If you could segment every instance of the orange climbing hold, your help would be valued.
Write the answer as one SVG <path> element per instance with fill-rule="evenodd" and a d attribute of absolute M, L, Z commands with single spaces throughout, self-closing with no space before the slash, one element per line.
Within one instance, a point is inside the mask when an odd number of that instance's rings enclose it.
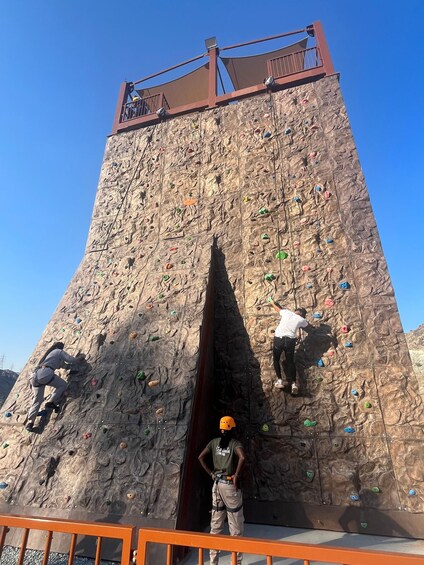
<path fill-rule="evenodd" d="M 136 339 L 138 335 L 137 332 L 132 332 L 129 334 L 129 338 L 132 339 Z"/>
<path fill-rule="evenodd" d="M 159 380 L 152 380 L 147 383 L 150 388 L 156 387 L 160 382 Z"/>
<path fill-rule="evenodd" d="M 184 200 L 183 203 L 186 206 L 192 206 L 196 204 L 197 202 L 197 200 L 193 198 L 188 198 Z"/>
<path fill-rule="evenodd" d="M 153 304 L 152 303 L 148 303 L 147 305 L 146 303 L 146 309 L 151 309 L 153 308 Z"/>
<path fill-rule="evenodd" d="M 167 270 L 172 269 L 173 265 L 171 263 L 167 263 L 165 266 L 165 267 Z"/>

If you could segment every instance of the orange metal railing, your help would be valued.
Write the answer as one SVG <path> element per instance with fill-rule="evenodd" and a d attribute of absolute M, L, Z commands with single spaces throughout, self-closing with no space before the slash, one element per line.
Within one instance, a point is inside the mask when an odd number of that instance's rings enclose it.
<path fill-rule="evenodd" d="M 20 553 L 17 565 L 23 565 L 30 531 L 35 530 L 46 532 L 46 540 L 43 555 L 42 565 L 47 565 L 49 558 L 54 533 L 71 534 L 69 552 L 68 565 L 72 565 L 79 535 L 84 536 L 90 536 L 96 538 L 96 546 L 95 565 L 100 565 L 103 540 L 108 539 L 118 540 L 122 543 L 120 564 L 127 565 L 131 562 L 131 541 L 135 529 L 133 526 L 116 524 L 96 523 L 69 520 L 29 517 L 14 515 L 0 515 L 0 562 L 4 547 L 7 543 L 7 535 L 11 528 L 23 530 L 21 540 L 19 545 Z"/>
<path fill-rule="evenodd" d="M 288 542 L 271 541 L 258 539 L 196 533 L 189 532 L 157 529 L 141 529 L 138 536 L 137 565 L 146 565 L 147 544 L 152 543 L 167 545 L 166 565 L 172 565 L 173 548 L 177 546 L 198 548 L 198 565 L 204 565 L 204 550 L 213 549 L 231 552 L 231 564 L 236 565 L 237 551 L 246 554 L 265 556 L 267 565 L 272 565 L 274 557 L 300 559 L 307 565 L 316 561 L 349 565 L 375 565 L 384 563 L 384 565 L 424 565 L 424 556 L 416 555 L 340 548 L 325 546 L 308 545 Z"/>

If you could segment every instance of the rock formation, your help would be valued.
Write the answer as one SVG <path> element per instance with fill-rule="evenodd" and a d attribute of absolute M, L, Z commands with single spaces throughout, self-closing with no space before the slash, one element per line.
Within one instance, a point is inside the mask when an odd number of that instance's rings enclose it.
<path fill-rule="evenodd" d="M 418 382 L 421 396 L 424 398 L 424 324 L 421 324 L 418 328 L 407 333 L 406 338 L 413 366 Z"/>
<path fill-rule="evenodd" d="M 7 484 L 2 508 L 12 512 L 101 519 L 171 526 L 200 527 L 209 507 L 209 487 L 196 458 L 206 439 L 215 435 L 218 416 L 232 414 L 249 457 L 244 479 L 246 517 L 249 521 L 419 536 L 424 530 L 423 411 L 388 273 L 336 75 L 309 84 L 245 99 L 229 106 L 183 116 L 108 138 L 88 241 L 83 260 L 14 389 L 20 397 L 11 417 L 2 419 L 1 441 L 9 443 L 0 460 L 0 480 Z M 28 435 L 23 426 L 31 395 L 27 383 L 29 371 L 52 341 L 61 339 L 70 353 L 86 352 L 85 370 L 69 375 L 69 397 L 60 415 L 40 425 L 40 433 Z M 297 356 L 300 392 L 297 398 L 275 388 L 271 354 L 273 333 L 278 320 L 267 303 L 269 295 L 291 308 L 304 305 L 314 330 L 305 337 Z"/>

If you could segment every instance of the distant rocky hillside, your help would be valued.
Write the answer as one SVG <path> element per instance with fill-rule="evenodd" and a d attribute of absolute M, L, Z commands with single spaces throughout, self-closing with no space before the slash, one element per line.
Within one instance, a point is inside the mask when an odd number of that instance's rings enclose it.
<path fill-rule="evenodd" d="M 0 407 L 3 406 L 4 402 L 11 390 L 15 383 L 19 373 L 9 370 L 4 370 L 0 369 Z"/>
<path fill-rule="evenodd" d="M 424 399 L 424 323 L 415 330 L 408 332 L 406 335 L 407 342 L 415 372 L 418 380 L 421 394 Z"/>

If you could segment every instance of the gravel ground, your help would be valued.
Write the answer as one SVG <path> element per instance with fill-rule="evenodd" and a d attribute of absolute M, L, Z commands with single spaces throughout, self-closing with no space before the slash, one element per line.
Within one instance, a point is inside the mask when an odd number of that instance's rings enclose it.
<path fill-rule="evenodd" d="M 18 565 L 19 549 L 9 546 L 5 546 L 0 559 L 0 565 Z M 32 550 L 28 549 L 25 554 L 24 565 L 41 565 L 43 556 L 43 551 Z M 55 553 L 51 552 L 49 558 L 48 565 L 67 565 L 68 561 L 68 555 L 66 554 Z M 93 565 L 94 560 L 89 558 L 74 556 L 74 565 Z M 116 565 L 116 562 L 102 560 L 101 565 Z"/>

